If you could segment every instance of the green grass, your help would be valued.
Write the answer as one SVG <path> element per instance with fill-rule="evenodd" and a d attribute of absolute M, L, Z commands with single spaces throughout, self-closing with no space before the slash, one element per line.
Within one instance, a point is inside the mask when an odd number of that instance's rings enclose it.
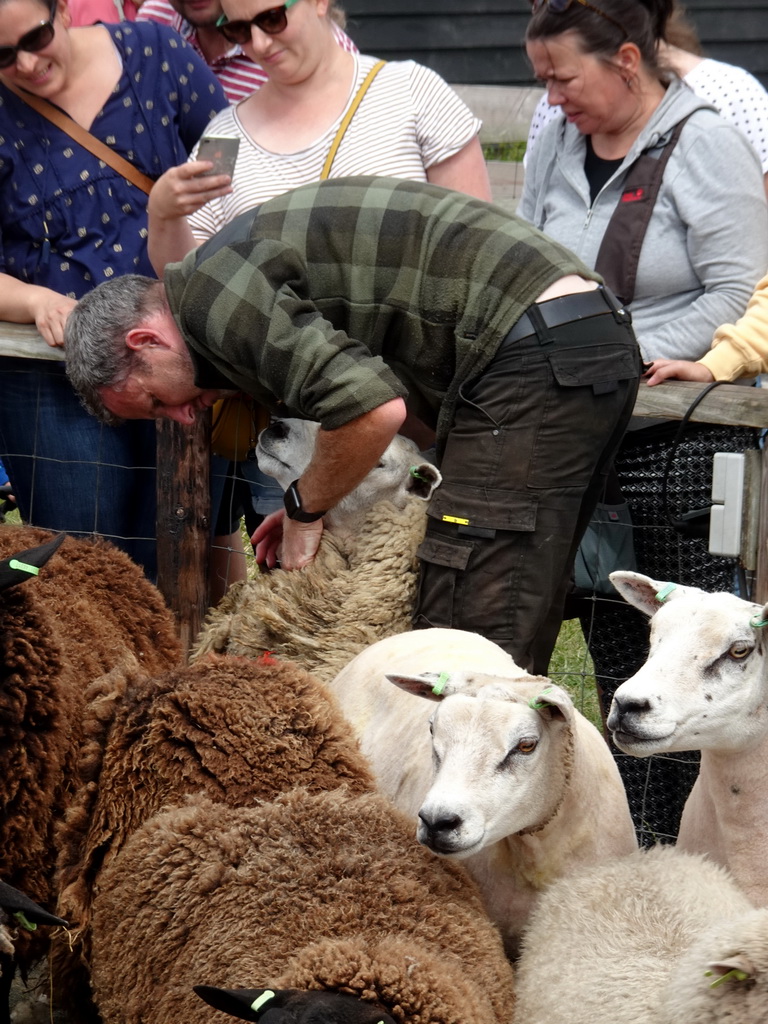
<path fill-rule="evenodd" d="M 486 160 L 513 162 L 522 162 L 526 147 L 526 140 L 518 140 L 518 141 L 495 143 L 487 143 L 482 146 L 484 156 Z"/>
<path fill-rule="evenodd" d="M 596 727 L 602 731 L 602 725 L 595 683 L 593 664 L 584 640 L 578 619 L 564 620 L 550 665 L 549 676 L 560 686 L 568 691 L 575 705 Z"/>

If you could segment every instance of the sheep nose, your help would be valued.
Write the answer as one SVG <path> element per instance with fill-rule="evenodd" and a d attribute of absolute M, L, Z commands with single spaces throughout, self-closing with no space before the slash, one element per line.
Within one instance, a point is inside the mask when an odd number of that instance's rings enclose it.
<path fill-rule="evenodd" d="M 614 728 L 613 723 L 620 724 L 628 715 L 641 715 L 651 710 L 651 701 L 647 698 L 643 698 L 621 697 L 616 693 L 613 698 L 613 705 L 611 709 L 610 716 L 609 728 Z"/>
<path fill-rule="evenodd" d="M 271 435 L 276 438 L 282 439 L 288 436 L 289 430 L 287 424 L 283 421 L 278 419 L 273 422 L 268 429 Z"/>
<path fill-rule="evenodd" d="M 432 837 L 444 833 L 448 833 L 459 829 L 463 823 L 463 819 L 458 814 L 443 814 L 443 816 L 433 816 L 428 812 L 420 811 L 418 816 L 426 832 Z"/>

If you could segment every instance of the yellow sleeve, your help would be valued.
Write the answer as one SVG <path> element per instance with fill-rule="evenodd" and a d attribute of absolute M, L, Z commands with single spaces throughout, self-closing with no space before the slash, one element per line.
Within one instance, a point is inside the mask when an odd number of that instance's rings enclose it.
<path fill-rule="evenodd" d="M 709 369 L 716 380 L 731 380 L 768 372 L 768 274 L 758 284 L 748 304 L 744 315 L 734 324 L 724 324 L 716 330 L 710 351 L 698 361 Z"/>

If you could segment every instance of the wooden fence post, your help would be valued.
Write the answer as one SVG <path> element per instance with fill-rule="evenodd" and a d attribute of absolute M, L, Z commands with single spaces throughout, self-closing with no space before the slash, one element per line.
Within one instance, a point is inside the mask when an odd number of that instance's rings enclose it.
<path fill-rule="evenodd" d="M 157 420 L 157 534 L 158 586 L 175 616 L 183 651 L 187 655 L 200 629 L 209 604 L 210 500 L 210 414 L 197 418 L 193 426 L 187 427 L 166 419 Z"/>

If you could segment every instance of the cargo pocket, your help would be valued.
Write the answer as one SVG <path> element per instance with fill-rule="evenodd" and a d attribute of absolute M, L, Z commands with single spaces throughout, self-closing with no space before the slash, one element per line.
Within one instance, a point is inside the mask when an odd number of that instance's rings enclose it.
<path fill-rule="evenodd" d="M 528 541 L 536 528 L 537 495 L 494 489 L 481 489 L 460 485 L 443 485 L 434 495 L 429 507 L 427 533 L 417 553 L 421 561 L 419 589 L 414 625 L 462 629 L 479 633 L 496 640 L 507 639 L 511 630 L 513 604 Z"/>
<path fill-rule="evenodd" d="M 593 345 L 567 346 L 559 347 L 548 354 L 555 380 L 563 387 L 573 387 L 590 386 L 595 394 L 603 394 L 617 389 L 619 382 L 637 378 L 639 374 L 639 369 L 637 353 L 626 345 L 610 344 L 597 344 Z"/>

